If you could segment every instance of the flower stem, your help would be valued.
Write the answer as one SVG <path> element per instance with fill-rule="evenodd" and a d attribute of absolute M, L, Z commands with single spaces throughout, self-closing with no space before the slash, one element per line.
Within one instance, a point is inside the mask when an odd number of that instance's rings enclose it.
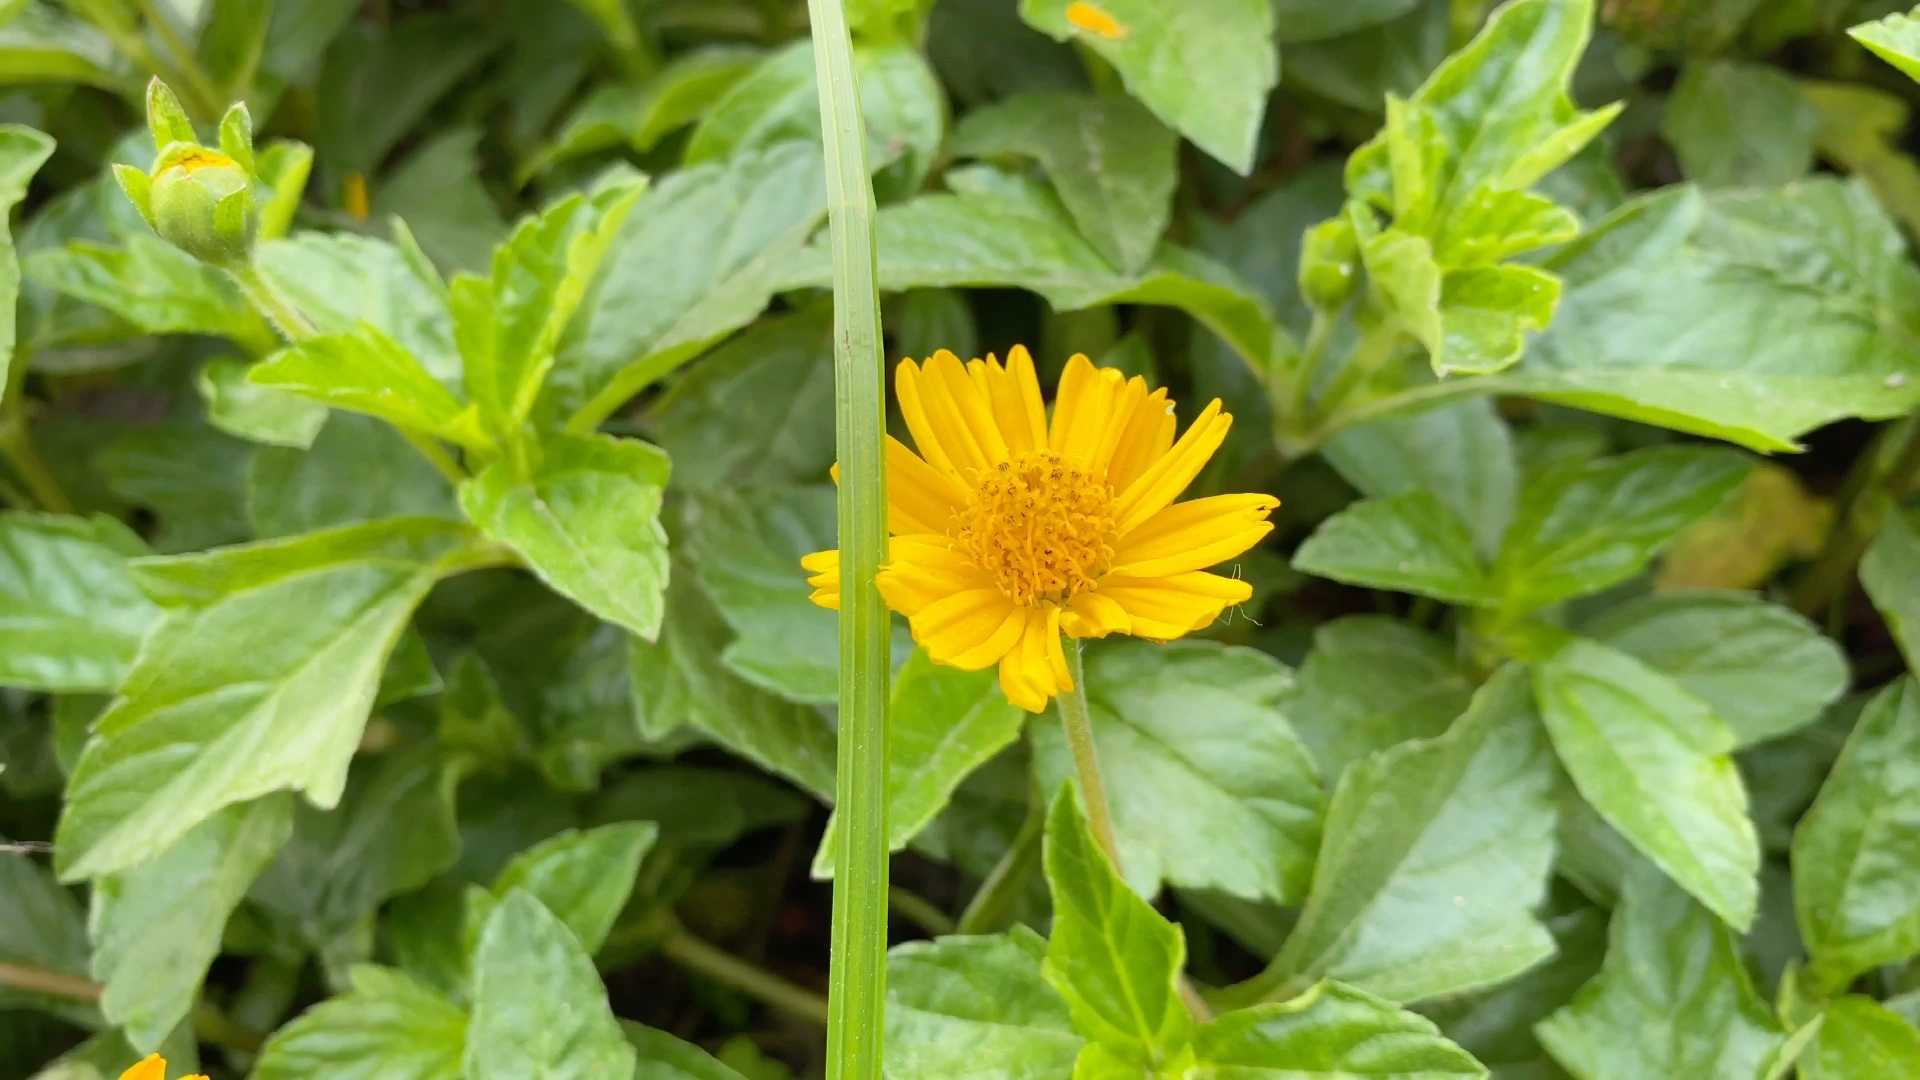
<path fill-rule="evenodd" d="M 982 934 L 999 930 L 1009 924 L 1013 906 L 1030 878 L 1040 868 L 1045 816 L 1045 801 L 1036 796 L 1032 799 L 1027 817 L 1007 850 L 961 914 L 955 931 L 960 934 Z"/>
<path fill-rule="evenodd" d="M 0 415 L 0 456 L 10 464 L 40 509 L 53 513 L 72 514 L 76 509 L 71 499 L 40 457 L 34 445 L 24 415 L 16 402 Z"/>
<path fill-rule="evenodd" d="M 0 987 L 87 1003 L 98 1003 L 104 990 L 103 985 L 83 977 L 29 966 L 0 962 Z M 260 1034 L 236 1022 L 210 1003 L 199 1002 L 192 1013 L 194 1033 L 203 1041 L 249 1052 L 257 1051 L 265 1041 Z"/>
<path fill-rule="evenodd" d="M 1080 641 L 1070 638 L 1064 650 L 1073 685 L 1072 689 L 1056 698 L 1091 829 L 1117 872 L 1122 865 L 1112 826 L 1110 808 L 1092 731 L 1086 695 L 1084 668 Z"/>
<path fill-rule="evenodd" d="M 828 1003 L 817 994 L 785 980 L 682 930 L 678 930 L 664 941 L 661 951 L 676 963 L 792 1016 L 819 1024 L 827 1024 L 829 1016 Z"/>
<path fill-rule="evenodd" d="M 901 887 L 894 886 L 889 889 L 890 904 L 895 912 L 924 930 L 937 936 L 955 933 L 955 921 L 950 915 L 928 899 Z"/>
<path fill-rule="evenodd" d="M 850 36 L 842 0 L 808 0 L 827 175 L 829 233 L 832 239 L 837 458 L 841 472 L 838 499 L 838 534 L 842 563 L 839 632 L 838 757 L 836 778 L 837 868 L 834 885 L 826 1077 L 830 1080 L 881 1080 L 888 915 L 888 841 L 886 815 L 886 712 L 890 671 L 889 614 L 874 584 L 886 550 L 886 499 L 883 447 L 885 417 L 873 197 Z"/>

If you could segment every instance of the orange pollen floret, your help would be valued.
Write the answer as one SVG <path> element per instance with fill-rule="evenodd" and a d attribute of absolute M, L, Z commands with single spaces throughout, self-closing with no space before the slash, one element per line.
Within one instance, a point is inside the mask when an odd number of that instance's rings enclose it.
<path fill-rule="evenodd" d="M 1030 606 L 1045 601 L 1060 602 L 1095 585 L 1113 557 L 1112 535 L 1116 517 L 1113 489 L 1051 451 L 1023 453 L 988 470 L 979 482 L 969 505 L 956 516 L 956 547 L 990 575 L 1006 595 L 1017 604 Z"/>

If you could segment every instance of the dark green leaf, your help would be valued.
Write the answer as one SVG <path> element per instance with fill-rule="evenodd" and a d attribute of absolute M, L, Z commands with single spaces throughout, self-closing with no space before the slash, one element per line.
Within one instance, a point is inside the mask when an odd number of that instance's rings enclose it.
<path fill-rule="evenodd" d="M 517 856 L 500 874 L 493 884 L 494 895 L 503 899 L 519 888 L 541 902 L 568 930 L 589 955 L 601 947 L 632 890 L 640 864 L 659 832 L 652 822 L 621 822 L 580 832 L 566 831 Z"/>
<path fill-rule="evenodd" d="M 352 990 L 314 1006 L 275 1033 L 268 1041 L 255 1067 L 256 1080 L 305 1080 L 322 1075 L 340 1080 L 462 1080 L 461 1063 L 467 1037 L 467 1015 L 450 1001 L 399 971 L 365 964 L 351 970 Z"/>
<path fill-rule="evenodd" d="M 1332 982 L 1317 984 L 1292 1000 L 1232 1012 L 1201 1028 L 1195 1039 L 1201 1065 L 1186 1075 L 1196 1080 L 1343 1080 L 1350 1077 L 1375 1077 L 1399 1080 L 1445 1080 L 1448 1076 L 1482 1080 L 1488 1073 L 1473 1057 L 1446 1039 L 1430 1021 L 1361 991 Z"/>
<path fill-rule="evenodd" d="M 504 457 L 461 488 L 461 503 L 469 518 L 490 536 L 518 551 L 541 579 L 592 612 L 652 641 L 659 634 L 668 570 L 666 533 L 657 518 L 669 468 L 666 456 L 645 442 L 598 436 L 558 436 L 546 442 L 530 480 L 518 479 L 513 461 Z"/>
<path fill-rule="evenodd" d="M 890 1074 L 932 1080 L 1047 1080 L 1070 1074 L 1084 1041 L 1073 1029 L 1066 1004 L 1040 976 L 1048 945 L 1025 927 L 1017 926 L 1005 935 L 948 938 L 900 945 L 890 952 L 887 977 L 886 1061 Z"/>
<path fill-rule="evenodd" d="M 346 173 L 372 174 L 389 151 L 454 84 L 486 56 L 496 44 L 496 36 L 471 13 L 414 14 L 385 24 L 363 19 L 353 22 L 329 47 L 313 100 L 318 104 L 314 125 L 316 150 L 337 183 Z"/>
<path fill-rule="evenodd" d="M 1583 798 L 1639 850 L 1730 925 L 1744 929 L 1752 923 L 1757 904 L 1758 842 L 1740 778 L 1729 755 L 1735 740 L 1706 704 L 1666 676 L 1626 654 L 1594 641 L 1576 639 L 1533 670 L 1535 691 L 1546 726 L 1561 761 Z"/>
<path fill-rule="evenodd" d="M 1499 594 L 1476 554 L 1474 539 L 1460 519 L 1427 490 L 1413 489 L 1391 497 L 1362 500 L 1323 522 L 1297 551 L 1292 565 L 1301 572 L 1363 586 L 1414 592 L 1457 603 L 1491 606 L 1499 603 Z"/>
<path fill-rule="evenodd" d="M 209 965 L 221 950 L 222 933 L 231 913 L 292 831 L 292 797 L 280 793 L 229 807 L 193 828 L 151 861 L 95 883 L 88 929 L 95 946 L 91 974 L 103 984 L 100 1009 L 136 1050 L 152 1053 L 191 1012 Z"/>
<path fill-rule="evenodd" d="M 1553 953 L 1552 938 L 1530 913 L 1543 899 L 1553 851 L 1553 768 L 1522 674 L 1509 667 L 1482 690 L 1469 710 L 1445 735 L 1390 748 L 1348 767 L 1331 801 L 1311 891 L 1296 926 L 1265 976 L 1272 996 L 1287 997 L 1330 977 L 1394 1001 L 1419 1001 L 1487 986 L 1510 979 Z"/>
<path fill-rule="evenodd" d="M 380 220 L 400 219 L 422 249 L 442 272 L 485 272 L 496 245 L 507 238 L 508 227 L 481 180 L 479 145 L 483 132 L 472 126 L 444 131 L 418 149 L 382 181 L 370 198 L 370 215 Z"/>
<path fill-rule="evenodd" d="M 1920 665 L 1920 533 L 1916 533 L 1912 520 L 1904 514 L 1896 512 L 1889 515 L 1859 564 L 1859 579 L 1885 620 L 1911 670 Z"/>
<path fill-rule="evenodd" d="M 1261 652 L 1195 640 L 1162 645 L 1120 640 L 1088 651 L 1087 688 L 1093 729 L 1112 804 L 1114 827 L 1127 879 L 1142 895 L 1152 895 L 1162 883 L 1295 903 L 1304 897 L 1319 837 L 1324 797 L 1314 764 L 1279 709 L 1291 681 L 1289 671 Z M 1059 723 L 1040 723 L 1033 728 L 1034 766 L 1044 790 L 1051 790 L 1074 771 Z"/>
<path fill-rule="evenodd" d="M 605 989 L 590 957 L 566 926 L 529 893 L 517 889 L 508 893 L 488 918 L 473 957 L 473 1006 L 464 1059 L 467 1080 L 601 1080 L 632 1075 L 636 1056 L 606 1002 Z"/>
<path fill-rule="evenodd" d="M 1171 7 L 1146 0 L 1108 0 L 1078 8 L 1064 0 L 1021 0 L 1021 18 L 1055 39 L 1081 43 L 1118 69 L 1130 92 L 1202 149 L 1243 175 L 1252 171 L 1266 99 L 1279 75 L 1278 53 L 1274 45 L 1275 13 L 1268 0 L 1201 0 Z"/>
<path fill-rule="evenodd" d="M 110 246 L 90 241 L 73 241 L 63 248 L 36 251 L 23 262 L 27 278 L 60 292 L 107 309 L 143 332 L 154 334 L 200 334 L 227 338 L 251 354 L 269 352 L 277 340 L 263 319 L 248 306 L 227 276 L 151 234 L 131 233 L 122 238 L 123 246 Z"/>
<path fill-rule="evenodd" d="M 1299 670 L 1296 687 L 1286 703 L 1289 719 L 1331 786 L 1348 765 L 1401 742 L 1440 735 L 1467 708 L 1473 685 L 1457 664 L 1452 648 L 1435 637 L 1398 620 L 1377 616 L 1347 616 L 1321 625 L 1314 630 L 1313 648 Z"/>
<path fill-rule="evenodd" d="M 1814 958 L 1808 974 L 1819 986 L 1843 989 L 1855 974 L 1874 966 L 1899 961 L 1920 952 L 1920 838 L 1912 824 L 1920 814 L 1920 790 L 1912 776 L 1920 767 L 1920 695 L 1911 678 L 1904 678 L 1874 699 L 1859 721 L 1812 808 L 1801 821 L 1793 840 L 1794 897 L 1802 936 Z"/>
<path fill-rule="evenodd" d="M 642 82 L 608 83 L 594 90 L 572 113 L 551 144 L 521 171 L 524 178 L 571 158 L 623 145 L 641 153 L 651 149 L 664 137 L 698 119 L 758 65 L 762 54 L 752 49 L 728 45 L 700 47 L 671 58 L 661 70 Z"/>
<path fill-rule="evenodd" d="M 956 133 L 954 153 L 975 158 L 1009 154 L 1039 161 L 1081 234 L 1119 271 L 1137 272 L 1143 269 L 1157 247 L 1170 217 L 1178 138 L 1131 98 L 1089 94 L 1028 94 L 970 113 Z"/>
<path fill-rule="evenodd" d="M 1847 660 L 1839 647 L 1799 614 L 1749 594 L 1712 592 L 1670 592 L 1626 602 L 1581 627 L 1581 633 L 1606 643 L 1660 671 L 1705 702 L 1742 747 L 1780 736 L 1812 722 L 1850 686 Z"/>
<path fill-rule="evenodd" d="M 1594 908 L 1582 908 L 1546 921 L 1555 939 L 1556 955 L 1513 980 L 1485 992 L 1425 1005 L 1420 1011 L 1435 1021 L 1449 1038 L 1495 1070 L 1496 1077 L 1533 1076 L 1525 1069 L 1551 1069 L 1533 1031 L 1535 1024 L 1572 1000 L 1578 990 L 1599 973 L 1606 947 L 1607 912 Z"/>
<path fill-rule="evenodd" d="M 1628 878 L 1625 895 L 1612 918 L 1609 947 L 1602 973 L 1567 1006 L 1537 1025 L 1538 1036 L 1554 1058 L 1580 1080 L 1644 1080 L 1651 1077 L 1723 1077 L 1729 1080 L 1763 1080 L 1783 1073 L 1789 1042 L 1750 985 L 1733 932 L 1657 872 L 1645 867 Z"/>
<path fill-rule="evenodd" d="M 1490 558 L 1498 549 L 1499 540 L 1513 514 L 1519 484 L 1510 431 L 1487 399 L 1473 398 L 1401 417 L 1388 417 L 1341 431 L 1324 449 L 1325 458 L 1350 483 L 1370 498 L 1385 498 L 1420 489 L 1430 493 L 1472 530 L 1479 553 Z"/>
<path fill-rule="evenodd" d="M 266 540 L 339 526 L 402 516 L 458 517 L 459 512 L 450 483 L 387 423 L 350 412 L 332 414 L 309 450 L 266 448 L 254 452 L 247 476 L 249 514 L 256 535 Z"/>
<path fill-rule="evenodd" d="M 142 561 L 135 580 L 167 612 L 150 634 L 114 705 L 101 716 L 71 782 L 58 836 L 61 872 L 69 878 L 94 877 L 123 870 L 151 858 L 219 809 L 285 788 L 297 788 L 321 808 L 337 804 L 388 654 L 421 597 L 437 578 L 472 559 L 469 532 L 446 521 L 399 519 L 199 555 Z"/>
<path fill-rule="evenodd" d="M 90 953 L 82 910 L 72 894 L 58 884 L 37 862 L 22 854 L 0 858 L 0 904 L 9 914 L 0 924 L 0 961 L 85 978 L 88 974 Z M 94 1009 L 70 1001 L 7 986 L 0 988 L 0 1008 L 42 1008 L 92 1023 L 98 1022 Z"/>
<path fill-rule="evenodd" d="M 1358 2 L 1332 5 L 1312 0 L 1273 0 L 1275 31 L 1279 40 L 1287 43 L 1313 41 L 1346 35 L 1405 15 L 1419 6 L 1421 0 L 1362 0 Z"/>
<path fill-rule="evenodd" d="M 202 423 L 176 419 L 158 424 L 122 429 L 92 460 L 112 494 L 152 511 L 159 522 L 147 539 L 159 553 L 171 554 L 238 542 L 252 535 L 245 513 L 245 479 L 252 447 Z"/>
<path fill-rule="evenodd" d="M 53 151 L 55 143 L 51 137 L 27 127 L 0 124 L 0 219 L 4 219 L 26 194 L 28 183 Z M 12 236 L 7 228 L 0 226 L 0 298 L 6 301 L 0 304 L 0 399 L 5 397 L 5 387 L 13 385 L 9 373 L 16 342 L 16 305 L 21 283 L 21 270 Z M 20 22 L 20 15 L 15 15 L 12 23 L 0 28 L 0 81 L 4 81 L 6 67 L 5 40 Z"/>
<path fill-rule="evenodd" d="M 1075 1029 L 1138 1070 L 1156 1070 L 1173 1064 L 1189 1053 L 1194 1027 L 1176 986 L 1186 957 L 1184 935 L 1128 887 L 1097 844 L 1080 810 L 1074 786 L 1063 785 L 1049 812 L 1045 842 L 1046 875 L 1054 898 L 1054 924 L 1041 974 L 1065 1001 Z"/>
<path fill-rule="evenodd" d="M 702 1050 L 663 1032 L 622 1020 L 622 1027 L 628 1040 L 637 1049 L 639 1062 L 631 1080 L 746 1080 L 741 1075 Z"/>
<path fill-rule="evenodd" d="M 1685 176 L 1707 187 L 1770 186 L 1785 184 L 1806 174 L 1813 162 L 1813 138 L 1821 120 L 1795 80 L 1778 69 L 1764 65 L 1725 60 L 1696 60 L 1686 63 L 1666 105 L 1661 132 L 1674 148 Z"/>
<path fill-rule="evenodd" d="M 105 515 L 87 519 L 12 512 L 0 515 L 0 641 L 0 684 L 66 693 L 94 691 L 107 692 L 118 687 L 141 642 L 159 613 L 136 588 L 126 560 L 148 554 L 145 545 L 126 527 Z"/>

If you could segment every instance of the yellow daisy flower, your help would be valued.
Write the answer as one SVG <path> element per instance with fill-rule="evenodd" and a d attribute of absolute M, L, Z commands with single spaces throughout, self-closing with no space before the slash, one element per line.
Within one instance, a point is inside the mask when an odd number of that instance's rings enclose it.
<path fill-rule="evenodd" d="M 122 1073 L 120 1080 L 166 1080 L 166 1063 L 159 1054 L 151 1054 L 145 1059 L 132 1066 Z M 206 1076 L 195 1073 L 180 1080 L 209 1080 Z"/>
<path fill-rule="evenodd" d="M 971 671 L 997 664 L 1007 698 L 1028 711 L 1041 712 L 1053 696 L 1073 688 L 1060 637 L 1095 638 L 1121 632 L 1164 642 L 1203 628 L 1252 595 L 1249 583 L 1204 571 L 1251 548 L 1272 530 L 1267 517 L 1278 501 L 1265 494 L 1225 495 L 1174 503 L 1222 443 L 1232 423 L 1216 398 L 1176 442 L 1173 404 L 1164 391 L 1075 355 L 1065 368 L 1049 423 L 1030 355 L 1016 346 L 1004 366 L 993 357 L 964 364 L 944 349 L 922 365 L 901 361 L 895 389 L 918 454 L 889 436 L 887 450 L 890 551 L 876 584 L 890 608 L 908 617 L 913 635 L 935 661 Z M 815 603 L 838 609 L 840 552 L 830 549 L 804 558 Z"/>

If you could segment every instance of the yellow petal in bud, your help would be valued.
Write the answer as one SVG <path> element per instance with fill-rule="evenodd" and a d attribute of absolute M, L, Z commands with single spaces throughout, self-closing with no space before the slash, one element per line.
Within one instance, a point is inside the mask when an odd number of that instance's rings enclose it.
<path fill-rule="evenodd" d="M 1065 14 L 1067 20 L 1076 27 L 1110 40 L 1119 40 L 1127 36 L 1128 29 L 1104 9 L 1085 0 L 1077 0 L 1066 7 Z"/>
<path fill-rule="evenodd" d="M 356 171 L 348 174 L 344 182 L 343 199 L 345 210 L 354 221 L 365 222 L 371 213 L 366 179 L 362 173 Z"/>

